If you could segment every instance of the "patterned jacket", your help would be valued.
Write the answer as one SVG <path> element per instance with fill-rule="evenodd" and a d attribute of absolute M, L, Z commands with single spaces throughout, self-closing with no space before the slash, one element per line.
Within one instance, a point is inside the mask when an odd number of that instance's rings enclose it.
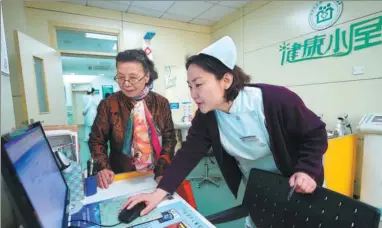
<path fill-rule="evenodd" d="M 133 101 L 129 98 L 119 91 L 100 102 L 97 111 L 97 115 L 93 124 L 88 143 L 92 158 L 96 160 L 100 165 L 101 169 L 106 168 L 111 169 L 115 173 L 134 171 L 135 167 L 132 163 L 133 159 L 122 153 L 123 142 L 128 118 L 133 107 Z M 161 155 L 154 169 L 155 176 L 161 176 L 174 156 L 174 151 L 176 143 L 176 137 L 168 100 L 162 96 L 154 92 L 149 92 L 145 99 L 148 108 L 152 115 L 154 123 L 161 138 L 162 148 Z M 108 148 L 110 145 L 110 152 L 108 155 Z"/>

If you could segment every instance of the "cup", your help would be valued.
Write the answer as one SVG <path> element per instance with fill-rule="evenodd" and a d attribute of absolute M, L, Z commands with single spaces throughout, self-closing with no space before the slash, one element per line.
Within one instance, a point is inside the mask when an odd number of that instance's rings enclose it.
<path fill-rule="evenodd" d="M 91 196 L 97 193 L 97 176 L 95 175 L 96 176 L 92 176 L 85 178 L 85 195 L 87 196 Z"/>

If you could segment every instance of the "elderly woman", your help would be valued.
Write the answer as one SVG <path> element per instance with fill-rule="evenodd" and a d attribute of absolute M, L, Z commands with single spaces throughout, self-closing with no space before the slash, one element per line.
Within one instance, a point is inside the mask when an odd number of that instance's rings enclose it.
<path fill-rule="evenodd" d="M 156 181 L 160 180 L 163 173 L 173 157 L 176 140 L 175 132 L 168 100 L 162 96 L 154 92 L 150 91 L 148 87 L 158 76 L 153 63 L 146 55 L 143 50 L 127 50 L 117 55 L 116 60 L 117 74 L 115 78 L 121 90 L 109 96 L 108 99 L 103 99 L 98 106 L 97 115 L 93 124 L 89 139 L 89 146 L 92 157 L 100 164 L 101 168 L 97 175 L 98 186 L 101 188 L 107 188 L 112 182 L 115 173 L 134 171 L 144 172 L 154 170 Z M 108 143 L 110 146 L 110 153 L 108 156 Z"/>

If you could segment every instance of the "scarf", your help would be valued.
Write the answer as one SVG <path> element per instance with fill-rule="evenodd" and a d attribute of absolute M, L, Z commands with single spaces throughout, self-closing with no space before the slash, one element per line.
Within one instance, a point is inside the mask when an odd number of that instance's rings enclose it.
<path fill-rule="evenodd" d="M 146 87 L 141 94 L 137 96 L 132 98 L 135 102 L 134 106 L 129 117 L 127 124 L 122 152 L 126 155 L 131 157 L 135 166 L 136 170 L 144 172 L 153 169 L 155 165 L 155 161 L 160 158 L 160 154 L 162 149 L 158 134 L 154 124 L 152 116 L 146 105 L 145 101 L 143 100 L 149 92 L 149 88 Z"/>

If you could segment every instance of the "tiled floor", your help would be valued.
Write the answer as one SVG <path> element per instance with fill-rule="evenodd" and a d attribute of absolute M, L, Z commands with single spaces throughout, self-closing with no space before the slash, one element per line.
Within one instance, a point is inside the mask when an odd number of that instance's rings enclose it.
<path fill-rule="evenodd" d="M 240 187 L 239 194 L 237 200 L 233 195 L 226 184 L 224 180 L 221 180 L 217 183 L 221 186 L 217 187 L 211 184 L 205 184 L 198 188 L 197 187 L 197 181 L 192 181 L 193 192 L 197 203 L 198 210 L 202 215 L 207 216 L 236 206 L 241 204 L 244 192 L 242 184 Z M 217 225 L 218 228 L 244 227 L 244 218 L 238 220 L 227 223 Z M 198 177 L 204 174 L 204 160 L 202 160 L 196 168 L 192 172 L 188 177 Z M 218 176 L 222 177 L 222 176 L 216 162 L 213 166 L 208 160 L 208 163 L 211 169 L 209 174 L 212 176 Z"/>

